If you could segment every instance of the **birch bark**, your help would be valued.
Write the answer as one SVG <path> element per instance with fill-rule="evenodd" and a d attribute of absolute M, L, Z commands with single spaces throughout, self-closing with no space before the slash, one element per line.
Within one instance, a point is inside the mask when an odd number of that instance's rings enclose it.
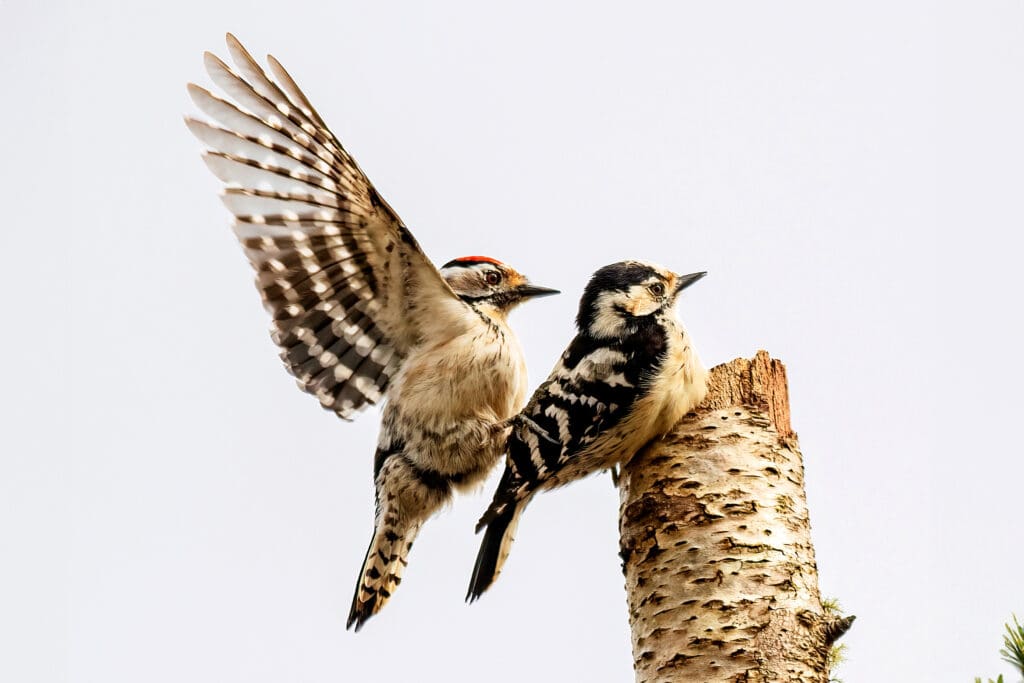
<path fill-rule="evenodd" d="M 666 437 L 638 454 L 623 469 L 620 480 L 620 549 L 626 581 L 636 680 L 643 683 L 670 681 L 730 682 L 789 681 L 825 683 L 828 679 L 826 659 L 830 646 L 853 622 L 822 610 L 804 486 L 804 470 L 795 432 L 791 430 L 785 367 L 762 350 L 752 359 L 738 359 L 711 369 L 707 399 Z"/>

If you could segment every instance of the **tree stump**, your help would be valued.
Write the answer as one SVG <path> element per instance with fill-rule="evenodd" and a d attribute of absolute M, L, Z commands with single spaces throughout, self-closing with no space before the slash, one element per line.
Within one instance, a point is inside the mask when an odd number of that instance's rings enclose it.
<path fill-rule="evenodd" d="M 666 681 L 733 682 L 776 681 L 827 682 L 826 659 L 830 646 L 853 622 L 822 609 L 805 492 L 802 457 L 790 421 L 786 375 L 784 365 L 760 350 L 752 360 L 738 359 L 710 370 L 708 398 L 663 438 L 636 455 L 623 469 L 620 479 L 620 550 L 626 582 L 636 680 L 645 683 Z"/>

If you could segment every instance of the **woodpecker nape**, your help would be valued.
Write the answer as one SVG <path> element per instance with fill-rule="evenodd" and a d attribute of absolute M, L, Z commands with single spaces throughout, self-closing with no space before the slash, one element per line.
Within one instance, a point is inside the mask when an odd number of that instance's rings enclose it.
<path fill-rule="evenodd" d="M 531 283 L 514 269 L 486 256 L 458 259 L 437 270 L 404 224 L 369 181 L 280 63 L 268 56 L 268 74 L 230 33 L 226 40 L 235 68 L 206 52 L 205 69 L 228 100 L 191 83 L 188 88 L 195 104 L 217 124 L 187 117 L 187 126 L 208 147 L 203 160 L 225 185 L 223 200 L 235 217 L 234 230 L 256 274 L 256 285 L 273 320 L 271 334 L 287 370 L 296 378 L 299 387 L 346 420 L 368 405 L 386 399 L 374 465 L 376 501 L 375 529 L 355 591 L 347 626 L 358 629 L 382 607 L 398 586 L 413 541 L 422 523 L 459 491 L 479 484 L 503 453 L 506 430 L 502 422 L 522 408 L 527 394 L 525 363 L 520 345 L 508 324 L 508 311 L 523 301 L 557 292 Z"/>
<path fill-rule="evenodd" d="M 706 274 L 702 272 L 682 276 L 650 263 L 626 261 L 602 267 L 593 275 L 582 297 L 577 318 L 577 333 L 550 374 L 533 395 L 525 409 L 510 421 L 512 428 L 507 441 L 506 467 L 490 505 L 476 528 L 485 530 L 467 593 L 467 601 L 475 601 L 494 583 L 506 561 L 521 513 L 537 492 L 559 486 L 625 462 L 652 440 L 665 434 L 683 415 L 693 409 L 705 396 L 707 374 L 674 310 L 679 294 Z"/>

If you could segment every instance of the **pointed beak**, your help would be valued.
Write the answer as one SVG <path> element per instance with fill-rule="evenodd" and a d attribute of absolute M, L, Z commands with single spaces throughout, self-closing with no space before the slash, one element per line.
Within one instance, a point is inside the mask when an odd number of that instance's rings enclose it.
<path fill-rule="evenodd" d="M 560 291 L 555 289 L 533 285 L 534 284 L 527 283 L 516 288 L 516 292 L 522 299 L 543 297 L 561 293 Z"/>
<path fill-rule="evenodd" d="M 677 276 L 677 282 L 675 291 L 677 295 L 682 291 L 707 275 L 706 271 Z"/>

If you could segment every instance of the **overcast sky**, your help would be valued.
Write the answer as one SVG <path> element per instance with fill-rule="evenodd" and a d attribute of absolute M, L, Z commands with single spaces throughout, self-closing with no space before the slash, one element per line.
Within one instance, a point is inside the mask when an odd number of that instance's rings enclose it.
<path fill-rule="evenodd" d="M 1021 537 L 1021 231 L 1024 221 L 1024 3 L 871 2 L 562 4 L 283 2 L 0 2 L 4 208 L 3 437 L 0 506 L 0 680 L 74 683 L 623 680 L 632 678 L 625 596 L 617 555 L 617 494 L 604 476 L 540 497 L 524 517 L 508 567 L 493 590 L 471 608 L 461 602 L 478 543 L 471 530 L 491 491 L 462 499 L 424 529 L 397 597 L 357 635 L 343 630 L 352 591 L 372 527 L 371 467 L 378 413 L 344 424 L 295 388 L 276 356 L 250 272 L 182 115 L 194 112 L 184 83 L 205 83 L 202 50 L 225 54 L 223 32 L 233 31 L 258 56 L 270 51 L 284 63 L 436 263 L 464 254 L 494 255 L 565 295 L 531 303 L 514 314 L 535 383 L 545 376 L 572 333 L 572 317 L 587 276 L 603 264 L 633 256 L 711 275 L 688 292 L 680 310 L 708 366 L 765 348 L 788 365 L 794 428 L 800 433 L 822 592 L 858 616 L 841 676 L 848 681 L 961 681 L 1010 671 L 997 654 L 1010 611 L 1024 615 L 1024 544 Z"/>

